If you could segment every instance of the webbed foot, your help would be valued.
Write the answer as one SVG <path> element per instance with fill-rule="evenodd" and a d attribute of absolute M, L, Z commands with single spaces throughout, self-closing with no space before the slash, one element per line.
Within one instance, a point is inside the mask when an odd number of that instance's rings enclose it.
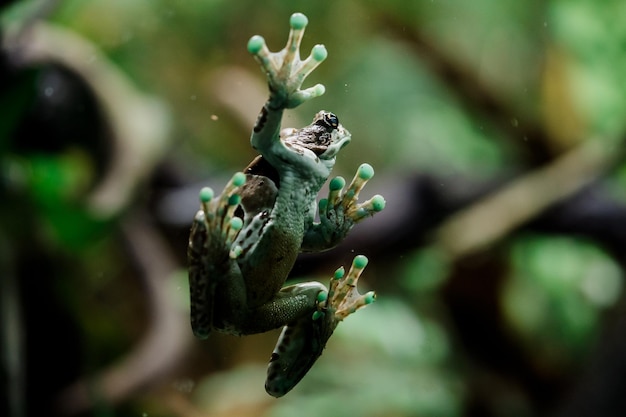
<path fill-rule="evenodd" d="M 270 90 L 270 103 L 273 110 L 297 107 L 306 101 L 323 94 L 325 90 L 323 85 L 319 84 L 303 90 L 300 89 L 304 80 L 327 56 L 327 51 L 325 47 L 319 44 L 314 46 L 309 56 L 305 60 L 300 60 L 300 46 L 305 28 L 308 23 L 306 16 L 300 13 L 294 13 L 289 20 L 291 28 L 287 44 L 280 52 L 270 52 L 266 45 L 263 37 L 256 35 L 251 38 L 248 43 L 248 50 L 259 63 L 267 76 Z"/>
<path fill-rule="evenodd" d="M 317 311 L 313 313 L 312 317 L 314 321 L 320 320 L 328 322 L 327 327 L 334 329 L 345 318 L 359 309 L 374 302 L 376 297 L 375 293 L 371 291 L 363 295 L 358 292 L 357 285 L 358 279 L 368 263 L 368 258 L 363 255 L 359 255 L 354 258 L 350 269 L 347 276 L 343 267 L 336 270 L 333 278 L 331 279 L 328 292 L 325 299 L 320 300 Z M 325 298 L 322 294 L 320 298 Z"/>
<path fill-rule="evenodd" d="M 374 171 L 371 165 L 364 163 L 359 166 L 355 176 L 345 192 L 342 191 L 346 181 L 341 177 L 335 177 L 329 184 L 329 195 L 325 203 L 320 203 L 320 214 L 328 217 L 332 210 L 336 213 L 342 212 L 343 216 L 356 223 L 374 214 L 383 210 L 385 206 L 385 200 L 381 195 L 377 195 L 358 205 L 358 199 L 360 192 L 368 181 L 374 176 Z"/>
<path fill-rule="evenodd" d="M 385 206 L 385 199 L 380 195 L 376 195 L 362 203 L 358 203 L 359 194 L 366 184 L 374 175 L 374 171 L 371 165 L 364 163 L 359 167 L 355 176 L 344 192 L 345 180 L 339 176 L 332 179 L 329 184 L 329 196 L 319 201 L 319 211 L 320 225 L 318 233 L 322 238 L 323 245 L 327 248 L 335 246 L 344 238 L 355 224 L 383 210 Z"/>

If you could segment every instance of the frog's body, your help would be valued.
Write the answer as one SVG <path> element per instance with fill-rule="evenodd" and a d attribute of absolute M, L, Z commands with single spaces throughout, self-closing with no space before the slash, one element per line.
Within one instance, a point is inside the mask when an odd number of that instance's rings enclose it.
<path fill-rule="evenodd" d="M 355 282 L 365 265 L 364 256 L 355 262 L 347 278 L 339 277 L 331 283 L 330 295 L 322 284 L 313 282 L 282 288 L 299 252 L 329 249 L 341 241 L 355 223 L 384 208 L 384 200 L 379 195 L 362 204 L 357 204 L 358 193 L 374 172 L 367 164 L 362 165 L 346 193 L 342 194 L 344 180 L 338 177 L 331 182 L 329 198 L 320 202 L 320 223 L 315 222 L 317 194 L 329 176 L 339 150 L 350 142 L 350 134 L 332 113 L 320 111 L 308 127 L 279 131 L 283 111 L 323 93 L 322 85 L 300 91 L 301 82 L 326 56 L 325 48 L 319 44 L 305 61 L 300 61 L 298 50 L 306 22 L 304 15 L 294 14 L 291 20 L 292 28 L 287 46 L 283 51 L 273 54 L 268 51 L 262 38 L 253 36 L 248 46 L 267 73 L 270 86 L 270 97 L 260 113 L 251 138 L 252 146 L 261 153 L 242 173 L 235 174 L 220 196 L 214 199 L 210 189 L 201 190 L 201 208 L 194 219 L 188 248 L 192 327 L 197 337 L 206 338 L 213 329 L 238 335 L 256 333 L 285 326 L 271 360 L 265 389 L 274 396 L 284 395 L 302 378 L 320 354 L 338 322 L 351 312 L 373 300 L 373 293 L 358 295 Z M 337 286 L 341 291 L 327 300 Z"/>

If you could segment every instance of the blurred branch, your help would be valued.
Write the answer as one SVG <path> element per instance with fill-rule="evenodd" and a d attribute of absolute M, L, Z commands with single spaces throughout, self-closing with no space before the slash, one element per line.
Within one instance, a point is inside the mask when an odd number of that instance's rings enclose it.
<path fill-rule="evenodd" d="M 3 45 L 14 65 L 29 66 L 48 63 L 57 63 L 71 70 L 83 79 L 93 92 L 106 117 L 111 138 L 113 153 L 107 172 L 88 197 L 87 204 L 91 212 L 98 217 L 108 217 L 120 211 L 133 196 L 138 184 L 150 174 L 168 146 L 168 136 L 170 128 L 170 115 L 163 103 L 154 97 L 146 95 L 137 90 L 126 75 L 107 59 L 96 46 L 72 31 L 48 23 L 38 22 L 22 31 L 8 30 Z"/>
<path fill-rule="evenodd" d="M 145 295 L 149 309 L 150 324 L 146 334 L 130 353 L 116 364 L 94 376 L 87 377 L 66 389 L 59 399 L 60 410 L 67 415 L 73 415 L 88 410 L 93 407 L 96 401 L 105 401 L 112 404 L 118 403 L 140 389 L 149 385 L 171 369 L 183 355 L 191 339 L 191 333 L 188 329 L 186 316 L 173 302 L 172 294 L 168 290 L 168 280 L 178 267 L 162 237 L 147 221 L 148 215 L 144 213 L 137 213 L 124 221 L 123 230 L 129 250 L 135 261 L 145 286 Z M 98 394 L 94 399 L 94 392 Z"/>
<path fill-rule="evenodd" d="M 558 202 L 582 190 L 582 188 L 597 180 L 624 158 L 623 146 L 609 147 L 603 139 L 590 139 L 543 167 L 520 177 L 496 192 L 467 207 L 447 220 L 437 231 L 435 239 L 437 245 L 453 259 L 461 258 L 495 243 L 522 225 L 530 221 Z"/>

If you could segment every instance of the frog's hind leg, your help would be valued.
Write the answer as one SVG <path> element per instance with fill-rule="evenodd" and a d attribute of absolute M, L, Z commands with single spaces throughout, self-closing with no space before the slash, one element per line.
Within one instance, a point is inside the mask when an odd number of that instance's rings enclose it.
<path fill-rule="evenodd" d="M 265 386 L 267 393 L 277 398 L 286 394 L 304 377 L 322 353 L 324 347 L 334 328 L 318 326 L 311 313 L 305 315 L 285 326 L 282 331 L 270 359 Z M 321 331 L 330 329 L 330 334 L 322 336 Z"/>
<path fill-rule="evenodd" d="M 204 339 L 208 337 L 212 326 L 213 312 L 213 303 L 215 288 L 215 283 L 211 280 L 202 250 L 207 245 L 208 231 L 204 214 L 201 210 L 197 212 L 192 225 L 187 253 L 188 257 L 190 298 L 191 320 L 191 326 L 195 336 Z"/>
<path fill-rule="evenodd" d="M 355 258 L 347 275 L 343 267 L 338 269 L 331 280 L 328 292 L 319 292 L 317 298 L 317 308 L 312 314 L 304 315 L 297 320 L 285 326 L 273 351 L 268 369 L 265 387 L 267 392 L 274 397 L 281 397 L 291 390 L 306 374 L 322 353 L 328 340 L 339 323 L 350 314 L 371 303 L 375 300 L 375 295 L 372 291 L 362 295 L 357 291 L 357 282 L 368 261 L 365 256 L 360 255 Z"/>

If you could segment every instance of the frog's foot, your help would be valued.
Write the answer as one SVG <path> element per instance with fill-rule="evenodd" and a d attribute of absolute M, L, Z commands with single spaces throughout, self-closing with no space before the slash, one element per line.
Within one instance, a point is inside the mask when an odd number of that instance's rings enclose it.
<path fill-rule="evenodd" d="M 329 184 L 329 193 L 327 198 L 319 200 L 319 216 L 325 238 L 331 247 L 335 245 L 345 237 L 353 225 L 383 210 L 385 206 L 385 199 L 380 195 L 376 195 L 362 203 L 358 203 L 359 194 L 366 184 L 374 175 L 374 171 L 371 165 L 364 163 L 359 167 L 355 176 L 344 192 L 345 180 L 339 176 L 332 179 Z"/>
<path fill-rule="evenodd" d="M 240 191 L 246 180 L 246 176 L 241 172 L 237 172 L 227 184 L 219 197 L 214 198 L 213 190 L 209 187 L 202 188 L 199 194 L 201 209 L 196 216 L 195 223 L 203 219 L 204 226 L 207 230 L 209 236 L 213 236 L 223 247 L 230 248 L 229 255 L 231 259 L 237 258 L 241 252 L 241 248 L 233 245 L 237 236 L 243 225 L 243 220 L 239 217 L 235 216 L 235 211 L 241 201 Z"/>
<path fill-rule="evenodd" d="M 248 50 L 260 64 L 268 79 L 270 94 L 270 106 L 274 110 L 296 107 L 306 101 L 323 94 L 325 90 L 323 85 L 319 84 L 303 90 L 300 89 L 304 80 L 327 56 L 326 48 L 322 45 L 315 45 L 307 59 L 300 60 L 300 46 L 305 28 L 308 23 L 306 16 L 300 13 L 294 13 L 290 19 L 291 30 L 285 48 L 277 52 L 270 52 L 266 45 L 263 37 L 256 35 L 251 38 L 248 43 Z"/>
<path fill-rule="evenodd" d="M 359 255 L 354 258 L 347 276 L 343 267 L 336 270 L 334 276 L 330 282 L 328 294 L 322 293 L 318 296 L 319 303 L 318 310 L 314 312 L 312 317 L 314 321 L 320 320 L 325 321 L 334 329 L 344 318 L 361 308 L 374 302 L 376 297 L 374 292 L 370 291 L 363 295 L 358 292 L 357 286 L 357 282 L 366 265 L 367 267 L 368 259 L 363 255 Z"/>
<path fill-rule="evenodd" d="M 285 326 L 272 355 L 268 369 L 265 387 L 267 392 L 274 397 L 281 397 L 291 390 L 309 370 L 322 353 L 325 346 L 340 321 L 357 310 L 375 301 L 375 293 L 371 291 L 361 296 L 357 289 L 357 281 L 368 261 L 365 256 L 360 255 L 354 258 L 352 265 L 346 276 L 344 268 L 337 269 L 330 283 L 330 288 L 327 293 L 321 284 L 311 289 L 318 290 L 316 306 L 312 314 L 308 314 Z"/>
<path fill-rule="evenodd" d="M 329 183 L 329 194 L 326 205 L 323 203 L 326 215 L 330 208 L 336 212 L 341 211 L 345 217 L 349 218 L 352 222 L 356 223 L 383 210 L 385 206 L 385 199 L 380 195 L 376 195 L 368 200 L 360 204 L 357 203 L 359 195 L 364 186 L 374 175 L 373 167 L 367 163 L 363 163 L 359 167 L 352 181 L 345 192 L 342 191 L 346 181 L 341 177 L 336 177 Z"/>

